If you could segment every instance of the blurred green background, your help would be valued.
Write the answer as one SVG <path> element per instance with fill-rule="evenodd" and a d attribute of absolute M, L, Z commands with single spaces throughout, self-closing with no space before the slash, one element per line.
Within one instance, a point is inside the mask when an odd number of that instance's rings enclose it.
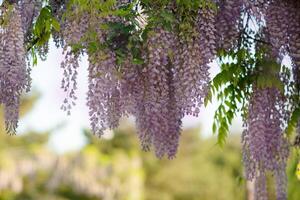
<path fill-rule="evenodd" d="M 87 140 L 86 146 L 79 151 L 57 154 L 49 147 L 48 142 L 52 131 L 41 133 L 31 132 L 16 136 L 7 136 L 4 130 L 2 117 L 1 119 L 0 148 L 0 200 L 128 200 L 238 200 L 247 199 L 251 200 L 253 192 L 253 184 L 244 180 L 241 158 L 240 134 L 233 134 L 228 138 L 227 143 L 223 148 L 217 147 L 215 138 L 203 139 L 199 133 L 199 128 L 183 130 L 178 156 L 173 160 L 159 160 L 155 158 L 152 152 L 141 152 L 134 128 L 126 122 L 114 133 L 112 139 L 100 139 L 95 137 L 88 131 L 83 130 Z M 297 152 L 292 152 L 288 167 L 289 181 L 289 199 L 295 200 L 300 199 L 300 184 L 295 175 L 296 168 L 299 158 Z M 28 97 L 23 100 L 21 115 L 24 116 L 32 107 L 36 99 L 35 97 Z M 270 199 L 274 198 L 271 191 Z"/>

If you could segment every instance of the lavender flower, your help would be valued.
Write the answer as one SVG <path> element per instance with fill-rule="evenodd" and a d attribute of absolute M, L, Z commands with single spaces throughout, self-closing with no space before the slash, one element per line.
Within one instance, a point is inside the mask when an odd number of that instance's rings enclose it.
<path fill-rule="evenodd" d="M 289 153 L 288 143 L 283 134 L 281 127 L 281 122 L 282 112 L 278 109 L 281 107 L 282 101 L 280 92 L 275 88 L 267 88 L 263 89 L 255 88 L 252 97 L 250 101 L 248 117 L 246 124 L 246 129 L 243 133 L 242 137 L 243 149 L 243 159 L 246 171 L 246 177 L 250 180 L 257 179 L 261 176 L 265 176 L 266 172 L 270 171 L 274 174 L 278 174 L 280 178 L 284 178 L 284 171 Z M 281 200 L 286 196 L 284 188 L 286 187 L 284 179 L 277 181 L 278 185 L 277 190 Z M 261 182 L 259 187 L 266 187 L 261 185 Z M 262 188 L 257 188 L 258 190 Z"/>
<path fill-rule="evenodd" d="M 66 94 L 66 98 L 65 98 L 61 109 L 67 112 L 69 115 L 72 107 L 75 106 L 77 97 L 76 98 L 77 81 L 77 77 L 78 73 L 77 70 L 79 67 L 80 51 L 73 46 L 79 45 L 87 30 L 89 25 L 88 21 L 90 16 L 84 15 L 80 15 L 75 6 L 73 15 L 69 15 L 66 19 L 62 31 L 62 35 L 65 43 L 64 50 L 65 58 L 63 62 L 61 63 L 61 67 L 63 70 L 62 88 Z"/>
<path fill-rule="evenodd" d="M 1 53 L 0 62 L 0 101 L 5 107 L 5 121 L 7 132 L 11 134 L 15 133 L 17 128 L 19 112 L 20 96 L 23 90 L 27 89 L 28 83 L 28 71 L 25 60 L 26 56 L 24 45 L 24 34 L 22 26 L 22 20 L 19 7 L 16 4 L 11 10 L 7 10 L 6 16 L 9 23 L 1 29 L 0 36 L 0 55 Z"/>
<path fill-rule="evenodd" d="M 239 27 L 241 22 L 241 17 L 244 0 L 227 0 L 225 1 L 221 1 L 217 4 L 219 8 L 216 20 L 216 25 L 215 25 L 218 29 L 216 37 L 217 37 L 217 47 L 221 49 L 229 50 L 235 48 L 239 37 L 240 31 Z"/>
<path fill-rule="evenodd" d="M 266 181 L 266 177 L 264 173 L 260 174 L 255 178 L 254 190 L 255 200 L 268 200 L 267 186 Z"/>

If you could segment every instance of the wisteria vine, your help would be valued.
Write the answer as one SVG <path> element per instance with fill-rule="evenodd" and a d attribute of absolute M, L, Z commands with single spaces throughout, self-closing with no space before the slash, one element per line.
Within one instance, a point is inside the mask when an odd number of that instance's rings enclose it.
<path fill-rule="evenodd" d="M 222 103 L 216 112 L 213 130 L 219 134 L 219 143 L 223 143 L 233 118 L 240 111 L 243 117 L 245 130 L 242 135 L 243 157 L 246 179 L 255 181 L 256 199 L 267 199 L 266 176 L 270 172 L 276 177 L 277 199 L 286 199 L 286 178 L 285 169 L 291 143 L 290 138 L 292 133 L 296 132 L 295 146 L 299 146 L 300 128 L 300 0 L 198 0 L 194 1 L 176 0 L 133 0 L 4 0 L 0 10 L 1 23 L 0 36 L 0 102 L 5 108 L 5 120 L 7 132 L 14 135 L 18 124 L 18 110 L 22 93 L 30 88 L 30 73 L 31 67 L 28 63 L 36 64 L 38 55 L 45 60 L 47 55 L 49 39 L 53 39 L 57 47 L 62 47 L 65 58 L 61 65 L 63 74 L 62 87 L 66 95 L 61 108 L 69 114 L 76 103 L 77 78 L 80 58 L 84 55 L 88 56 L 89 83 L 87 97 L 91 126 L 94 133 L 101 136 L 104 130 L 117 128 L 122 117 L 131 115 L 135 117 L 139 139 L 144 150 L 154 149 L 157 157 L 175 158 L 182 127 L 182 118 L 187 115 L 199 116 L 201 105 L 210 102 L 214 94 Z M 210 81 L 209 64 L 215 60 L 220 60 L 221 71 L 214 79 Z M 289 57 L 292 64 L 291 69 L 282 65 L 283 57 Z"/>

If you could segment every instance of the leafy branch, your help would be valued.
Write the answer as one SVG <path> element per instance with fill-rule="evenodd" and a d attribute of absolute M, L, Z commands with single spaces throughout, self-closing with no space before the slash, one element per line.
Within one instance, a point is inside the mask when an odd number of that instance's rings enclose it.
<path fill-rule="evenodd" d="M 215 112 L 213 126 L 212 128 L 213 132 L 218 134 L 218 144 L 222 146 L 225 142 L 229 132 L 229 128 L 234 118 L 240 112 L 246 113 L 246 109 L 247 101 L 250 96 L 250 86 L 253 81 L 253 75 L 251 70 L 251 66 L 255 65 L 255 61 L 247 49 L 243 48 L 237 51 L 225 52 L 219 52 L 220 60 L 221 72 L 215 76 L 211 83 L 211 88 L 209 94 L 205 100 L 205 105 L 212 101 L 212 97 L 215 96 L 220 103 L 216 111 Z"/>

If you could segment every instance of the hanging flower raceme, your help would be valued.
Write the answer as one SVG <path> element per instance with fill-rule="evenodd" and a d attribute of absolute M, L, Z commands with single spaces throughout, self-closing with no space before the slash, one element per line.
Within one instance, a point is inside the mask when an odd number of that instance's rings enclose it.
<path fill-rule="evenodd" d="M 84 36 L 85 35 L 89 25 L 89 16 L 80 12 L 78 7 L 74 7 L 71 15 L 66 18 L 63 24 L 62 34 L 65 44 L 63 48 L 63 53 L 65 56 L 65 58 L 61 64 L 61 68 L 63 69 L 63 76 L 61 88 L 63 89 L 66 94 L 62 107 L 60 108 L 70 114 L 72 106 L 75 106 L 77 97 L 76 95 L 77 85 L 77 79 L 78 73 L 77 71 L 79 67 L 79 62 L 81 51 L 80 49 L 76 49 L 76 45 L 80 45 Z"/>
<path fill-rule="evenodd" d="M 26 35 L 25 40 L 26 38 L 30 32 L 31 31 L 33 22 L 35 19 L 39 14 L 42 7 L 42 2 L 39 0 L 21 0 L 20 3 L 20 8 L 22 19 L 22 25 L 24 32 Z"/>
<path fill-rule="evenodd" d="M 260 174 L 255 178 L 254 189 L 254 195 L 255 195 L 254 199 L 257 200 L 268 200 L 267 184 L 266 179 L 266 174 L 262 173 Z"/>
<path fill-rule="evenodd" d="M 108 128 L 112 129 L 117 127 L 121 116 L 120 107 L 120 98 L 119 83 L 115 66 L 115 56 L 113 52 L 109 51 L 105 53 L 97 53 L 89 55 L 89 83 L 88 100 L 88 104 L 91 123 L 92 128 L 95 134 L 102 135 L 104 130 L 108 129 Z"/>
<path fill-rule="evenodd" d="M 16 130 L 18 122 L 19 114 L 20 97 L 23 91 L 29 88 L 28 77 L 28 71 L 26 65 L 26 55 L 24 45 L 24 33 L 22 23 L 22 19 L 20 9 L 17 5 L 13 5 L 13 7 L 6 10 L 4 14 L 4 17 L 7 22 L 1 29 L 0 38 L 1 42 L 0 49 L 1 53 L 0 54 L 1 58 L 0 63 L 0 101 L 5 107 L 5 120 L 6 128 L 8 133 L 14 134 Z"/>
<path fill-rule="evenodd" d="M 176 98 L 176 91 L 174 87 L 174 73 L 176 73 L 170 61 L 171 52 L 175 50 L 177 41 L 176 37 L 174 34 L 159 27 L 155 29 L 153 34 L 149 37 L 147 47 L 147 61 L 142 71 L 142 74 L 144 82 L 144 88 L 143 90 L 144 96 L 142 100 L 143 104 L 139 106 L 136 118 L 137 118 L 137 124 L 140 138 L 145 149 L 150 148 L 153 144 L 157 156 L 162 157 L 166 153 L 170 159 L 175 156 L 177 149 L 180 132 L 181 122 L 181 111 L 179 110 Z M 138 119 L 142 116 L 142 120 Z"/>
<path fill-rule="evenodd" d="M 247 179 L 256 181 L 257 191 L 258 199 L 266 199 L 265 182 L 266 173 L 269 171 L 278 177 L 277 182 L 278 199 L 286 199 L 286 180 L 285 169 L 286 163 L 289 153 L 288 143 L 284 136 L 281 126 L 282 111 L 280 109 L 283 102 L 282 95 L 277 88 L 255 88 L 249 103 L 249 109 L 246 124 L 246 129 L 243 133 L 242 137 L 243 149 L 243 158 Z"/>
<path fill-rule="evenodd" d="M 218 29 L 217 34 L 217 47 L 220 49 L 230 50 L 236 47 L 240 34 L 241 17 L 242 11 L 244 5 L 244 1 L 242 0 L 225 0 L 227 1 L 222 1 L 221 0 L 219 4 L 217 4 L 219 7 L 215 27 L 219 28 Z"/>
<path fill-rule="evenodd" d="M 284 1 L 279 1 L 275 0 L 270 3 L 265 10 L 266 30 L 268 34 L 268 40 L 269 40 L 272 47 L 272 53 L 277 59 L 282 60 L 283 56 L 287 53 L 288 35 L 288 27 L 290 23 L 290 19 L 288 15 L 287 9 L 288 3 Z"/>
<path fill-rule="evenodd" d="M 300 89 L 300 15 L 299 11 L 300 7 L 300 2 L 295 0 L 288 4 L 287 9 L 288 18 L 289 20 L 287 32 L 288 36 L 288 46 L 289 54 L 292 60 L 294 79 L 297 85 L 298 89 Z"/>
<path fill-rule="evenodd" d="M 179 39 L 179 41 L 174 43 L 176 45 L 172 59 L 172 63 L 174 66 L 174 86 L 177 105 L 182 111 L 181 115 L 189 115 L 198 116 L 205 97 L 208 93 L 209 75 L 209 68 L 208 64 L 212 61 L 216 53 L 216 29 L 215 25 L 216 13 L 210 8 L 199 9 L 195 23 L 196 25 L 194 32 L 195 32 L 191 38 L 183 39 Z"/>
<path fill-rule="evenodd" d="M 89 77 L 88 104 L 91 124 L 92 129 L 95 134 L 101 136 L 104 130 L 117 128 L 121 117 L 128 114 L 128 107 L 126 106 L 129 102 L 126 95 L 122 95 L 121 74 L 120 67 L 117 63 L 117 56 L 113 49 L 117 49 L 121 43 L 122 45 L 122 36 L 112 38 L 112 44 L 108 45 L 106 49 L 88 50 L 89 62 L 89 69 L 88 67 Z M 110 15 L 104 15 L 106 16 L 95 17 L 91 16 L 90 21 L 90 27 L 92 27 L 96 34 L 96 38 L 93 39 L 99 44 L 106 45 L 106 41 L 111 37 L 109 30 L 101 28 L 100 27 L 105 24 L 116 24 L 124 22 L 122 18 Z"/>
<path fill-rule="evenodd" d="M 55 17 L 60 23 L 60 29 L 63 30 L 64 30 L 65 23 L 63 23 L 63 17 L 66 10 L 67 5 L 65 4 L 69 1 L 65 0 L 49 0 L 49 5 L 51 8 L 53 17 Z M 53 30 L 52 32 L 52 36 L 53 40 L 55 43 L 56 47 L 63 47 L 64 45 L 64 41 L 62 31 L 57 31 Z"/>

